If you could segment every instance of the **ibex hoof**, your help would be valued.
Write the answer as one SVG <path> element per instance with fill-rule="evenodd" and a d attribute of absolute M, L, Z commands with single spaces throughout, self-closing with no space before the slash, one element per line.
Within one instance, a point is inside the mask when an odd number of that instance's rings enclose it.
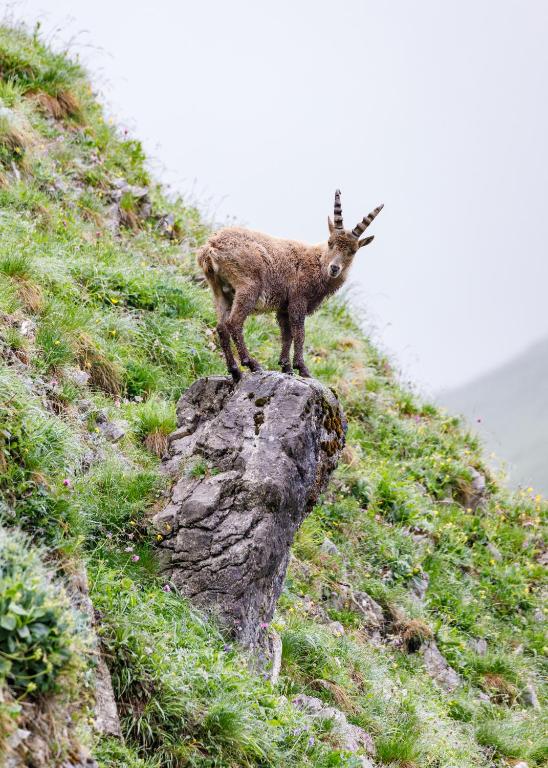
<path fill-rule="evenodd" d="M 237 366 L 231 366 L 229 369 L 229 373 L 230 373 L 234 382 L 235 383 L 239 382 L 242 376 L 241 372 Z"/>
<path fill-rule="evenodd" d="M 260 365 L 255 359 L 251 358 L 241 360 L 242 365 L 248 367 L 250 371 L 254 372 L 258 372 L 262 370 Z"/>
<path fill-rule="evenodd" d="M 300 377 L 307 378 L 311 377 L 311 375 L 307 367 L 303 366 L 304 367 L 298 367 Z"/>
<path fill-rule="evenodd" d="M 282 365 L 281 363 L 281 368 L 282 372 L 289 375 L 293 375 L 293 369 L 290 363 L 283 363 Z"/>

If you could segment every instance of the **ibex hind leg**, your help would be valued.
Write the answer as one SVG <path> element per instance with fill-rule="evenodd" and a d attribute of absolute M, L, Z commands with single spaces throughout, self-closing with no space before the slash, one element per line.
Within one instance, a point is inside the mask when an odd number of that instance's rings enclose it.
<path fill-rule="evenodd" d="M 293 370 L 290 360 L 290 353 L 291 345 L 293 340 L 291 328 L 287 311 L 283 310 L 279 310 L 276 314 L 277 321 L 280 328 L 282 345 L 280 356 L 278 361 L 283 373 L 292 374 Z"/>
<path fill-rule="evenodd" d="M 241 372 L 234 357 L 231 345 L 231 338 L 229 330 L 228 321 L 231 309 L 231 305 L 225 296 L 220 292 L 215 291 L 217 316 L 218 320 L 217 325 L 217 331 L 220 343 L 226 362 L 228 371 L 236 383 L 241 379 Z"/>
<path fill-rule="evenodd" d="M 228 321 L 228 328 L 235 343 L 240 360 L 242 365 L 247 367 L 253 372 L 262 370 L 257 360 L 251 357 L 246 345 L 243 333 L 243 328 L 245 321 L 256 305 L 258 297 L 258 292 L 254 289 L 237 289 Z"/>

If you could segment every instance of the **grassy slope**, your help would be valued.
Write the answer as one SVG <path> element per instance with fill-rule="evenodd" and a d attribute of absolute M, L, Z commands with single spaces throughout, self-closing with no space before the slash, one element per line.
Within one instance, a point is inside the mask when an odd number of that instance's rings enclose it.
<path fill-rule="evenodd" d="M 546 503 L 524 492 L 512 496 L 491 477 L 483 505 L 476 513 L 466 506 L 474 467 L 485 472 L 479 446 L 456 422 L 399 387 L 387 362 L 364 338 L 342 303 L 333 300 L 308 322 L 307 350 L 314 376 L 338 389 L 349 419 L 348 450 L 327 495 L 302 527 L 275 623 L 283 638 L 283 675 L 277 687 L 250 672 L 243 653 L 227 644 L 217 629 L 165 586 L 156 569 L 147 518 L 165 489 L 154 450 L 173 426 L 175 401 L 182 390 L 198 376 L 223 370 L 215 344 L 210 296 L 196 279 L 192 252 L 208 231 L 196 210 L 179 201 L 169 202 L 154 187 L 152 217 L 140 222 L 137 201 L 128 193 L 122 202 L 127 225 L 114 235 L 109 228 L 109 196 L 115 179 L 150 185 L 139 144 L 107 125 L 79 68 L 18 30 L 0 29 L 0 45 L 0 489 L 4 526 L 20 528 L 9 571 L 0 588 L 0 745 L 14 723 L 24 724 L 26 704 L 40 710 L 49 700 L 71 708 L 83 739 L 87 737 L 85 633 L 63 595 L 63 579 L 83 557 L 88 563 L 92 593 L 123 722 L 126 747 L 106 739 L 92 746 L 102 768 L 169 766 L 356 766 L 356 759 L 338 749 L 329 722 L 313 723 L 290 705 L 292 695 L 304 691 L 334 703 L 375 737 L 378 764 L 456 767 L 503 764 L 505 758 L 526 758 L 531 766 L 547 759 L 540 714 L 520 705 L 520 690 L 533 680 L 542 698 L 541 661 L 546 651 L 539 619 L 542 583 L 540 521 Z M 379 646 L 371 643 L 353 604 L 322 599 L 341 590 L 341 582 L 370 593 L 401 625 L 434 633 L 439 647 L 464 679 L 460 690 L 446 695 L 425 675 L 421 656 L 403 652 L 398 633 Z M 252 348 L 269 367 L 275 367 L 278 334 L 271 318 L 253 318 L 246 331 Z M 128 432 L 116 446 L 106 442 L 97 423 L 98 412 L 129 422 Z M 48 627 L 36 630 L 34 613 L 46 621 L 39 595 L 45 560 L 56 577 L 50 580 Z M 411 600 L 410 580 L 425 572 L 431 577 L 424 605 Z M 341 637 L 314 618 L 320 603 L 346 630 Z M 489 654 L 480 658 L 468 647 L 469 638 L 487 638 Z M 156 217 L 173 212 L 173 229 L 161 234 Z M 329 537 L 343 554 L 325 554 L 320 545 Z M 60 682 L 68 679 L 74 702 L 60 698 Z M 78 383 L 75 368 L 91 375 L 87 384 Z"/>
<path fill-rule="evenodd" d="M 493 450 L 510 463 L 510 475 L 515 480 L 532 484 L 544 493 L 548 492 L 548 401 L 546 393 L 546 382 L 548 378 L 548 339 L 544 339 L 504 365 L 474 381 L 442 395 L 440 399 L 454 411 L 461 412 L 471 420 L 482 419 L 477 427 Z"/>

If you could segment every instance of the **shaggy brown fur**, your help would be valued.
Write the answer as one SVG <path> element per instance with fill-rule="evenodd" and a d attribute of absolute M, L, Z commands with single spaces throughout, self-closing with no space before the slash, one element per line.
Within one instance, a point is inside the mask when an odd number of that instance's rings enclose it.
<path fill-rule="evenodd" d="M 310 245 L 295 241 L 276 238 L 242 228 L 226 228 L 215 233 L 199 251 L 198 261 L 214 294 L 218 321 L 217 330 L 229 371 L 236 381 L 241 377 L 231 347 L 231 339 L 234 341 L 241 363 L 253 371 L 260 370 L 259 364 L 249 353 L 243 335 L 244 322 L 250 314 L 275 311 L 281 332 L 282 346 L 279 362 L 284 372 L 291 373 L 290 350 L 294 345 L 293 365 L 303 377 L 310 375 L 303 358 L 305 318 L 316 310 L 324 299 L 336 292 L 344 283 L 356 252 L 373 240 L 373 236 L 359 240 L 359 236 L 381 210 L 382 206 L 378 207 L 351 232 L 343 229 L 340 193 L 337 189 L 335 196 L 335 225 L 328 218 L 329 238 L 326 244 Z"/>

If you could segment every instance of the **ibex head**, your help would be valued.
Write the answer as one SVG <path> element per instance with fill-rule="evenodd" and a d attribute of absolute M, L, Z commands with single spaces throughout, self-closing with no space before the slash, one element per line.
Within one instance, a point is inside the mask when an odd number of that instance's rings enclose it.
<path fill-rule="evenodd" d="M 329 232 L 327 269 L 329 277 L 334 279 L 340 277 L 343 272 L 349 268 L 358 249 L 369 244 L 375 237 L 370 235 L 360 240 L 359 238 L 383 208 L 383 204 L 376 208 L 359 222 L 352 231 L 345 230 L 343 225 L 342 208 L 340 198 L 340 190 L 336 190 L 334 206 L 334 222 L 328 217 Z"/>

